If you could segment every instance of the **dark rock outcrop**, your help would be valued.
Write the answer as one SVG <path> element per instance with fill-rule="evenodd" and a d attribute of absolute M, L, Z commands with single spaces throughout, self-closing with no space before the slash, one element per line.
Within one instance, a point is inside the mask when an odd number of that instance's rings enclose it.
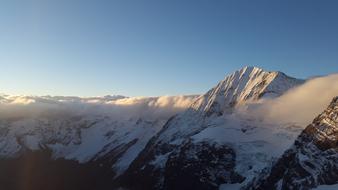
<path fill-rule="evenodd" d="M 265 169 L 260 176 L 256 177 L 254 181 L 248 185 L 247 189 L 263 190 L 266 189 L 310 189 L 322 185 L 330 185 L 338 183 L 338 101 L 338 97 L 336 97 L 325 111 L 321 114 L 303 131 L 295 142 L 292 148 L 286 151 L 282 157 L 270 168 Z"/>

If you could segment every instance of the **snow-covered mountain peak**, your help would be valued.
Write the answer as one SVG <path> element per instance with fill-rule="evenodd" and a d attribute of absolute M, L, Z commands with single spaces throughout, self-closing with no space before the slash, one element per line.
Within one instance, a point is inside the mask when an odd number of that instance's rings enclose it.
<path fill-rule="evenodd" d="M 149 142 L 128 169 L 122 180 L 126 182 L 126 187 L 135 188 L 129 186 L 130 182 L 147 187 L 146 189 L 215 189 L 221 184 L 245 184 L 275 156 L 279 156 L 292 142 L 298 134 L 294 135 L 297 127 L 280 125 L 276 126 L 268 124 L 248 118 L 237 118 L 236 112 L 237 106 L 252 101 L 256 101 L 262 98 L 272 98 L 282 95 L 288 90 L 303 83 L 303 80 L 291 78 L 280 72 L 271 72 L 255 67 L 244 67 L 228 76 L 205 94 L 196 99 L 189 109 L 171 118 L 157 134 Z M 283 148 L 277 149 L 283 142 Z M 225 170 L 217 170 L 220 168 L 228 168 Z"/>
<path fill-rule="evenodd" d="M 238 72 L 242 74 L 248 73 L 249 74 L 253 73 L 251 72 L 256 72 L 263 71 L 263 69 L 257 67 L 251 66 L 246 66 L 242 68 L 234 72 L 234 73 Z"/>
<path fill-rule="evenodd" d="M 235 106 L 243 104 L 247 102 L 259 100 L 261 98 L 268 98 L 275 97 L 279 96 L 291 88 L 298 85 L 303 83 L 303 80 L 293 78 L 288 76 L 281 72 L 276 72 L 264 71 L 263 69 L 255 67 L 245 67 L 227 76 L 213 88 L 205 94 L 199 97 L 196 101 L 192 106 L 193 110 L 203 111 L 209 114 L 222 114 L 226 110 Z"/>

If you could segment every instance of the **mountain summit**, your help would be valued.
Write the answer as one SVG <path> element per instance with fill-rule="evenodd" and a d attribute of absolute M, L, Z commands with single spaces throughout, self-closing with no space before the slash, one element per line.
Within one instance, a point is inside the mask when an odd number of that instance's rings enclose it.
<path fill-rule="evenodd" d="M 284 73 L 275 71 L 275 72 L 264 71 L 263 69 L 255 67 L 245 67 L 237 71 L 236 71 L 228 76 L 205 94 L 199 97 L 196 101 L 192 106 L 193 109 L 205 112 L 209 114 L 215 113 L 220 114 L 227 109 L 251 101 L 255 101 L 261 98 L 273 98 L 281 95 L 288 90 L 293 87 L 305 82 L 302 80 L 293 78 L 286 75 Z"/>

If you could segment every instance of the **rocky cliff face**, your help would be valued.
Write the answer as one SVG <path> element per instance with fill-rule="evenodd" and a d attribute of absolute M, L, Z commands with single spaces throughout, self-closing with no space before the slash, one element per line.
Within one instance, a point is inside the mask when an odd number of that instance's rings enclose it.
<path fill-rule="evenodd" d="M 247 189 L 309 189 L 325 184 L 329 185 L 338 183 L 338 101 L 338 97 L 335 97 L 327 109 L 314 120 L 301 134 L 297 139 L 291 149 L 287 150 L 283 155 L 272 167 L 268 168 L 250 184 L 248 185 Z"/>
<path fill-rule="evenodd" d="M 218 184 L 243 182 L 245 178 L 240 175 L 235 171 L 236 161 L 236 154 L 233 149 L 225 145 L 220 145 L 216 143 L 204 142 L 195 143 L 187 142 L 181 147 L 180 151 L 172 153 L 168 158 L 166 165 L 166 169 L 164 173 L 164 179 L 165 177 L 164 185 L 165 189 L 206 189 L 217 189 L 219 185 Z"/>

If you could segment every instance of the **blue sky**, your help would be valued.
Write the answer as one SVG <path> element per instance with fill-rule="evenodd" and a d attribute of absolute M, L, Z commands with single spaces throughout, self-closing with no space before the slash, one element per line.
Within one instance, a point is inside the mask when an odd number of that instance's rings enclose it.
<path fill-rule="evenodd" d="M 332 0 L 319 1 L 303 0 L 259 0 L 255 1 L 247 0 L 214 0 L 210 1 L 202 0 L 189 1 L 185 0 L 95 0 L 53 0 L 13 0 L 0 2 L 0 92 L 11 94 L 99 96 L 109 94 L 121 94 L 131 96 L 149 96 L 203 93 L 213 86 L 227 74 L 246 65 L 257 66 L 269 70 L 280 70 L 292 76 L 303 78 L 315 75 L 322 75 L 338 72 L 338 1 Z"/>

